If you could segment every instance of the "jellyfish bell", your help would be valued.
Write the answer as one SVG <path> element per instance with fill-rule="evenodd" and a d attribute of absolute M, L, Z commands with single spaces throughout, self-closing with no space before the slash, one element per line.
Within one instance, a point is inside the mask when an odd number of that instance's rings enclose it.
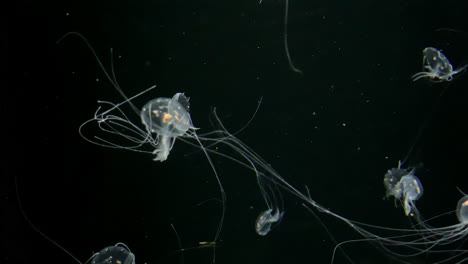
<path fill-rule="evenodd" d="M 135 256 L 125 244 L 119 242 L 113 246 L 109 246 L 104 248 L 100 251 L 92 256 L 91 260 L 91 264 L 135 264 Z"/>
<path fill-rule="evenodd" d="M 148 132 L 157 134 L 157 141 L 158 143 L 153 153 L 157 156 L 153 159 L 157 161 L 162 161 L 166 160 L 175 142 L 175 138 L 185 135 L 189 129 L 195 130 L 197 128 L 193 127 L 189 112 L 189 98 L 182 93 L 177 93 L 171 98 L 158 98 L 148 101 L 143 107 L 140 114 L 142 122 Z"/>
<path fill-rule="evenodd" d="M 413 172 L 406 169 L 401 168 L 401 163 L 399 160 L 397 168 L 390 168 L 384 176 L 384 184 L 386 191 L 386 196 L 387 198 L 392 196 L 396 199 L 400 199 L 402 195 L 401 189 L 399 185 L 402 177 L 409 174 L 413 174 L 411 173 Z"/>
<path fill-rule="evenodd" d="M 151 131 L 153 133 L 157 133 L 169 136 L 183 136 L 189 129 L 193 127 L 188 108 L 189 108 L 188 98 L 182 93 L 177 93 L 171 98 L 158 98 L 148 101 L 143 107 L 141 113 L 141 119 L 147 130 Z M 185 107 L 179 102 L 183 101 L 185 105 Z"/>
<path fill-rule="evenodd" d="M 423 188 L 421 183 L 418 177 L 414 173 L 414 169 L 410 170 L 401 168 L 401 162 L 399 161 L 397 168 L 393 168 L 387 171 L 384 177 L 384 185 L 386 189 L 386 197 L 394 196 L 395 200 L 399 200 L 402 204 L 406 215 L 411 216 L 419 215 L 418 211 L 415 205 L 415 201 L 421 197 L 423 193 Z"/>
<path fill-rule="evenodd" d="M 455 75 L 464 71 L 465 71 L 468 66 L 467 64 L 454 70 L 452 65 L 446 56 L 439 50 L 435 48 L 431 47 L 426 47 L 423 51 L 423 70 L 417 73 L 412 76 L 412 80 L 416 81 L 423 78 L 427 78 L 432 82 L 437 82 L 452 81 L 454 76 Z"/>
<path fill-rule="evenodd" d="M 458 219 L 460 223 L 468 226 L 468 195 L 465 195 L 458 201 L 456 213 Z"/>
<path fill-rule="evenodd" d="M 267 235 L 271 230 L 273 224 L 277 223 L 281 220 L 284 213 L 285 212 L 280 212 L 279 208 L 275 208 L 277 209 L 269 209 L 264 211 L 260 213 L 255 223 L 255 229 L 258 235 L 263 236 Z"/>
<path fill-rule="evenodd" d="M 421 183 L 419 179 L 414 175 L 410 174 L 402 177 L 400 183 L 403 195 L 403 202 L 402 200 L 404 211 L 407 216 L 414 216 L 415 214 L 420 215 L 416 207 L 415 202 L 417 200 L 422 196 L 423 192 L 423 188 Z"/>

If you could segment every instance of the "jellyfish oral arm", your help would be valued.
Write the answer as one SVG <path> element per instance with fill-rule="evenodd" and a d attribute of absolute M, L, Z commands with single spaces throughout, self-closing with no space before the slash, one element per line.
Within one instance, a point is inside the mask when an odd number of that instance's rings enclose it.
<path fill-rule="evenodd" d="M 166 160 L 174 143 L 174 139 L 171 137 L 162 135 L 159 137 L 159 141 L 157 147 L 153 152 L 153 154 L 157 156 L 153 159 L 156 161 L 160 161 L 162 162 Z"/>

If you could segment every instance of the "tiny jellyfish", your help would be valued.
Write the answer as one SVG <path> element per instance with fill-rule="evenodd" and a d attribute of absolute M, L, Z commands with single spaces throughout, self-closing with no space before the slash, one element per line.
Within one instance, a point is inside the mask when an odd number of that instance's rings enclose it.
<path fill-rule="evenodd" d="M 265 236 L 272 230 L 273 226 L 278 224 L 281 220 L 284 214 L 284 213 L 280 208 L 280 203 L 283 208 L 283 202 L 281 194 L 278 190 L 274 191 L 278 186 L 273 186 L 259 183 L 260 188 L 264 199 L 268 209 L 261 212 L 257 218 L 255 225 L 255 230 L 257 234 L 261 236 Z M 263 188 L 266 186 L 270 188 L 267 189 Z M 262 180 L 261 176 L 258 180 Z M 270 190 L 270 194 L 266 193 Z M 278 203 L 278 199 L 282 201 Z"/>
<path fill-rule="evenodd" d="M 458 203 L 456 212 L 458 220 L 462 224 L 468 225 L 468 195 L 466 195 L 460 199 Z"/>
<path fill-rule="evenodd" d="M 257 234 L 261 236 L 265 236 L 272 230 L 273 226 L 278 224 L 281 220 L 284 214 L 281 208 L 284 207 L 281 193 L 277 188 L 280 186 L 276 185 L 267 184 L 268 179 L 265 174 L 257 173 L 258 186 L 259 186 L 265 203 L 268 209 L 261 212 L 258 216 L 255 222 L 255 230 Z M 273 177 L 282 178 L 271 168 L 270 172 Z"/>
<path fill-rule="evenodd" d="M 394 196 L 396 199 L 400 199 L 402 194 L 401 192 L 401 188 L 398 186 L 402 177 L 409 174 L 412 174 L 412 171 L 408 171 L 407 169 L 402 169 L 401 167 L 401 163 L 399 160 L 398 166 L 397 168 L 393 168 L 387 171 L 387 172 L 384 177 L 384 185 L 386 189 L 386 197 Z"/>
<path fill-rule="evenodd" d="M 404 210 L 406 215 L 414 216 L 414 213 L 418 214 L 418 211 L 415 205 L 415 201 L 421 197 L 423 193 L 423 189 L 422 185 L 420 181 L 414 174 L 414 170 L 402 169 L 401 166 L 400 160 L 397 168 L 393 168 L 387 171 L 384 177 L 384 185 L 386 189 L 386 197 L 394 196 L 395 200 L 400 200 L 403 205 Z"/>
<path fill-rule="evenodd" d="M 121 243 L 118 243 L 113 246 L 109 246 L 94 254 L 91 258 L 91 264 L 135 264 L 135 256 L 125 244 Z"/>
<path fill-rule="evenodd" d="M 280 221 L 284 213 L 280 213 L 279 209 L 275 209 L 273 213 L 273 209 L 269 209 L 260 213 L 255 223 L 255 229 L 258 235 L 263 236 L 267 235 L 271 230 L 272 229 L 272 225 Z"/>
<path fill-rule="evenodd" d="M 73 258 L 77 263 L 82 264 L 90 263 L 91 264 L 135 264 L 135 256 L 130 250 L 128 246 L 121 242 L 116 243 L 114 246 L 109 246 L 104 248 L 98 252 L 93 254 L 87 261 L 83 262 L 79 261 L 76 257 L 67 250 L 58 244 L 54 241 L 50 240 L 46 235 L 45 237 Z"/>
<path fill-rule="evenodd" d="M 400 183 L 403 195 L 403 203 L 405 214 L 408 215 L 406 216 L 414 214 L 411 212 L 417 212 L 417 209 L 414 201 L 418 200 L 422 195 L 423 191 L 423 189 L 422 185 L 419 180 L 415 175 L 410 174 L 402 177 Z"/>
<path fill-rule="evenodd" d="M 423 78 L 428 78 L 430 81 L 435 82 L 451 81 L 453 78 L 453 76 L 465 70 L 468 66 L 468 64 L 461 67 L 453 71 L 453 67 L 448 59 L 441 51 L 436 49 L 432 47 L 428 47 L 423 50 L 423 71 L 417 73 L 412 76 L 413 82 Z"/>
<path fill-rule="evenodd" d="M 189 98 L 182 93 L 177 93 L 171 98 L 158 98 L 151 100 L 144 105 L 140 114 L 142 122 L 147 130 L 157 135 L 155 147 L 153 154 L 157 156 L 153 159 L 156 161 L 162 161 L 166 160 L 175 142 L 175 138 L 182 136 L 190 129 L 196 130 L 194 129 L 189 113 Z"/>

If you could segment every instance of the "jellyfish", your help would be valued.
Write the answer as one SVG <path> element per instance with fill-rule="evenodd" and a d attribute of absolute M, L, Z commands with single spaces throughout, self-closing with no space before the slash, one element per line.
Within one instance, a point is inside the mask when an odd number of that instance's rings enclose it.
<path fill-rule="evenodd" d="M 136 264 L 135 260 L 135 256 L 130 250 L 128 246 L 121 242 L 116 243 L 114 246 L 108 246 L 104 248 L 98 252 L 93 254 L 87 261 L 83 262 L 77 259 L 74 255 L 51 239 L 41 233 L 43 236 L 54 244 L 74 259 L 77 263 L 82 264 L 90 263 L 93 264 Z"/>
<path fill-rule="evenodd" d="M 182 93 L 177 93 L 171 98 L 158 98 L 151 100 L 144 105 L 141 112 L 141 120 L 145 127 L 145 130 L 157 135 L 155 147 L 153 154 L 157 156 L 153 159 L 156 161 L 162 161 L 166 160 L 175 142 L 176 138 L 185 134 L 190 129 L 194 130 L 197 128 L 193 127 L 189 113 L 189 98 Z"/>
<path fill-rule="evenodd" d="M 265 202 L 268 209 L 264 210 L 259 214 L 255 223 L 255 230 L 258 235 L 262 236 L 266 236 L 273 228 L 275 226 L 280 222 L 285 212 L 282 210 L 283 204 L 282 198 L 280 196 L 281 203 L 276 200 L 278 199 L 276 195 L 277 194 L 281 195 L 281 192 L 277 191 L 273 192 L 270 188 L 271 195 L 265 194 L 261 195 L 266 199 Z M 263 192 L 268 191 L 262 188 L 265 186 L 274 187 L 278 187 L 269 185 L 259 184 L 261 187 L 261 191 Z M 268 199 L 273 197 L 273 200 Z M 281 204 L 281 207 L 279 205 Z"/>
<path fill-rule="evenodd" d="M 468 225 L 468 195 L 466 195 L 460 199 L 457 205 L 457 209 L 456 211 L 457 217 L 460 223 L 463 224 Z"/>
<path fill-rule="evenodd" d="M 267 235 L 271 230 L 272 228 L 272 224 L 276 223 L 280 221 L 284 213 L 280 212 L 278 208 L 273 211 L 273 209 L 269 209 L 262 212 L 260 214 L 257 219 L 255 223 L 255 228 L 258 235 L 263 236 Z"/>
<path fill-rule="evenodd" d="M 123 243 L 119 242 L 113 246 L 109 246 L 94 254 L 91 258 L 91 264 L 135 264 L 135 257 L 128 247 Z"/>
<path fill-rule="evenodd" d="M 453 76 L 465 70 L 468 66 L 467 64 L 453 71 L 453 67 L 446 56 L 439 50 L 432 47 L 428 47 L 423 50 L 423 71 L 417 73 L 412 76 L 413 82 L 426 77 L 431 81 L 436 82 L 451 81 L 453 78 Z"/>
<path fill-rule="evenodd" d="M 406 215 L 419 215 L 418 211 L 415 205 L 415 201 L 421 197 L 423 193 L 423 188 L 421 183 L 417 176 L 414 175 L 414 169 L 410 171 L 407 169 L 401 169 L 401 161 L 398 162 L 398 167 L 388 170 L 384 177 L 384 185 L 386 189 L 386 197 L 394 196 L 395 200 L 400 200 L 403 205 L 404 210 Z"/>

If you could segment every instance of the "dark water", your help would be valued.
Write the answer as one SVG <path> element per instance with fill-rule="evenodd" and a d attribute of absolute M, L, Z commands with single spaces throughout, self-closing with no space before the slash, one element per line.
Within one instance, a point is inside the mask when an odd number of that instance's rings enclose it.
<path fill-rule="evenodd" d="M 266 160 L 290 183 L 303 192 L 308 185 L 312 198 L 333 211 L 353 220 L 390 227 L 409 227 L 401 207 L 395 208 L 393 200 L 384 200 L 383 174 L 406 156 L 411 146 L 415 146 L 407 162 L 415 167 L 426 192 L 417 204 L 422 214 L 428 218 L 454 209 L 461 195 L 456 187 L 468 193 L 465 164 L 468 150 L 467 75 L 461 74 L 450 83 L 412 82 L 410 76 L 421 70 L 422 50 L 429 46 L 441 48 L 456 68 L 468 63 L 468 38 L 467 7 L 456 1 L 289 1 L 289 46 L 292 59 L 303 75 L 289 70 L 283 43 L 284 1 L 204 1 L 72 1 L 57 3 L 21 2 L 7 17 L 6 51 L 9 74 L 2 104 L 5 116 L 2 130 L 7 156 L 2 190 L 4 253 L 1 263 L 74 263 L 72 259 L 29 227 L 18 210 L 13 178 L 17 176 L 23 208 L 32 222 L 44 233 L 84 262 L 94 252 L 118 242 L 125 242 L 136 256 L 136 263 L 212 263 L 212 247 L 184 251 L 183 258 L 171 223 L 175 226 L 183 248 L 197 247 L 200 242 L 213 240 L 220 216 L 219 190 L 211 169 L 202 152 L 198 149 L 178 141 L 166 162 L 154 162 L 151 155 L 103 148 L 87 143 L 78 134 L 79 125 L 93 116 L 99 99 L 117 102 L 123 100 L 106 79 L 88 48 L 76 37 L 67 38 L 57 45 L 56 41 L 68 31 L 78 31 L 87 38 L 107 68 L 110 64 L 110 51 L 112 47 L 116 76 L 125 93 L 133 95 L 153 85 L 158 87 L 134 101 L 138 107 L 154 97 L 170 97 L 178 91 L 190 96 L 192 121 L 201 134 L 213 130 L 209 115 L 215 106 L 227 129 L 235 131 L 243 127 L 253 114 L 261 97 L 262 103 L 253 121 L 237 136 Z M 334 243 L 319 222 L 301 205 L 302 201 L 284 192 L 283 198 L 286 212 L 282 222 L 267 237 L 259 237 L 253 228 L 259 211 L 266 210 L 253 173 L 223 158 L 214 158 L 227 198 L 227 212 L 217 251 L 217 263 L 330 263 Z M 343 248 L 355 263 L 398 263 L 368 243 L 350 243 Z M 317 213 L 338 242 L 360 238 L 352 228 L 325 214 Z M 409 259 L 410 263 L 432 263 L 441 256 L 431 254 Z M 440 226 L 456 224 L 456 218 L 454 213 L 433 225 Z M 341 254 L 334 263 L 349 263 Z M 460 241 L 454 245 L 467 249 Z"/>

